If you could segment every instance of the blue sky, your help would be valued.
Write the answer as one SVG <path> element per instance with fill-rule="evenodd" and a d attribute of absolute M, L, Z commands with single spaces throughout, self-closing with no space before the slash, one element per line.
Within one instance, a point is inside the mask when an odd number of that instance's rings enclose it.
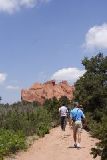
<path fill-rule="evenodd" d="M 62 80 L 67 80 L 71 83 L 75 82 L 85 72 L 84 68 L 81 63 L 81 61 L 85 56 L 90 57 L 96 55 L 99 51 L 104 53 L 104 55 L 107 55 L 107 1 L 105 0 L 51 0 L 0 0 L 0 96 L 3 98 L 2 102 L 7 103 L 12 103 L 20 100 L 20 92 L 22 88 L 29 88 L 33 83 L 38 82 L 42 83 L 46 81 L 51 79 Z"/>

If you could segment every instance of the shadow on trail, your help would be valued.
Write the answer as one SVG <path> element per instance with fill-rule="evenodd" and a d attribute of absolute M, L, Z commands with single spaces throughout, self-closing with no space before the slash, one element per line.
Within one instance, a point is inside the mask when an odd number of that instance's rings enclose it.
<path fill-rule="evenodd" d="M 78 149 L 87 148 L 85 147 L 80 147 L 80 148 L 72 146 L 67 147 L 69 150 L 71 148 Z"/>
<path fill-rule="evenodd" d="M 67 134 L 65 135 L 66 137 L 71 136 L 71 134 Z"/>

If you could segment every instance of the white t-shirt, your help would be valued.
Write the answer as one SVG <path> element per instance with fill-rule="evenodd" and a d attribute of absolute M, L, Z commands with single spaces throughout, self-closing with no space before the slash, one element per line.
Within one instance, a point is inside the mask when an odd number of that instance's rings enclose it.
<path fill-rule="evenodd" d="M 67 116 L 68 110 L 66 106 L 61 106 L 59 109 L 59 110 L 61 117 L 63 116 Z"/>

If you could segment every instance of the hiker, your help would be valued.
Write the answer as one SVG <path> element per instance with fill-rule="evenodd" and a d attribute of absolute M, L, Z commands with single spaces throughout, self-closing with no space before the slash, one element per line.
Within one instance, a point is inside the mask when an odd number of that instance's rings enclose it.
<path fill-rule="evenodd" d="M 67 122 L 67 116 L 68 110 L 66 106 L 65 105 L 64 103 L 59 109 L 60 116 L 61 120 L 60 118 L 61 122 L 61 128 L 64 132 L 65 130 L 65 129 Z"/>
<path fill-rule="evenodd" d="M 73 132 L 74 146 L 76 148 L 80 148 L 81 139 L 82 125 L 82 121 L 83 119 L 86 123 L 85 118 L 85 116 L 83 112 L 80 108 L 80 106 L 78 102 L 75 102 L 74 105 L 74 110 L 73 108 L 70 112 L 70 116 L 72 123 Z"/>

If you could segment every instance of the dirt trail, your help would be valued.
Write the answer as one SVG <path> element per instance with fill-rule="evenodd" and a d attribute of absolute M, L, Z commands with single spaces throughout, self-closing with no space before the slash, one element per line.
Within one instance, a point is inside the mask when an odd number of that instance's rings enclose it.
<path fill-rule="evenodd" d="M 40 140 L 35 141 L 33 145 L 25 152 L 18 153 L 15 158 L 8 158 L 8 160 L 93 160 L 92 155 L 90 155 L 90 149 L 95 145 L 96 141 L 96 139 L 94 139 L 84 130 L 83 129 L 82 138 L 81 149 L 78 150 L 78 149 L 71 147 L 73 146 L 72 131 L 72 129 L 71 131 L 68 125 L 65 132 L 65 137 L 64 135 L 60 128 L 60 127 L 55 128 L 51 130 L 50 134 L 47 135 L 43 138 L 38 139 Z M 100 158 L 98 157 L 94 160 L 100 160 Z"/>

